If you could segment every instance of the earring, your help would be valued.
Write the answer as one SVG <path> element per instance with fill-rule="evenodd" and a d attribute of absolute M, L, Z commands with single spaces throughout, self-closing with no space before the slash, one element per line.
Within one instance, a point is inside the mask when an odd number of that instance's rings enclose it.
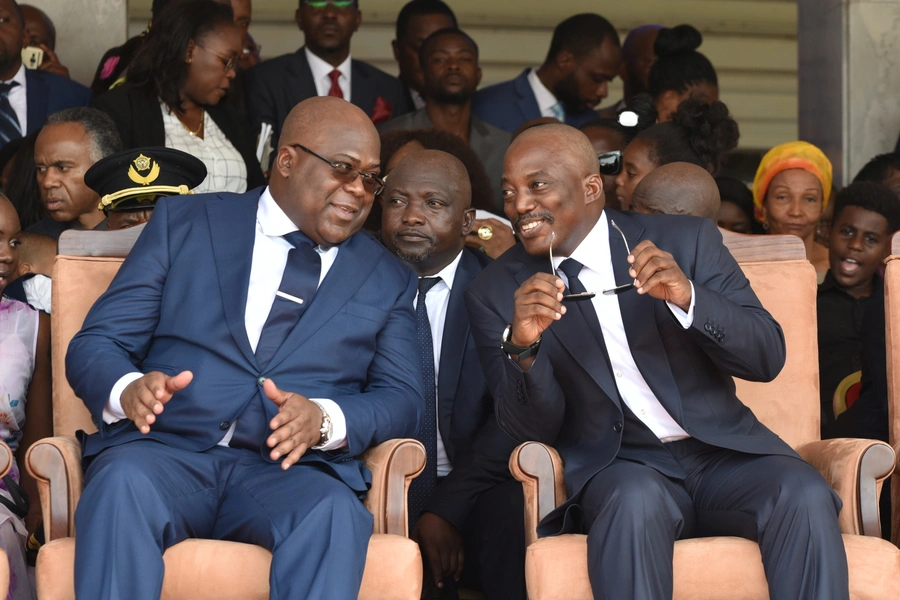
<path fill-rule="evenodd" d="M 769 225 L 767 221 L 764 221 L 762 224 L 763 229 L 768 232 L 769 229 Z"/>

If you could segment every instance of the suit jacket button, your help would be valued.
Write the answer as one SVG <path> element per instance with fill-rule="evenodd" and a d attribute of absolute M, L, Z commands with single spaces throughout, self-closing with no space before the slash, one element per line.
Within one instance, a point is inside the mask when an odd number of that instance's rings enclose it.
<path fill-rule="evenodd" d="M 709 333 L 711 330 L 712 329 L 709 323 L 706 323 L 704 326 L 704 330 Z"/>
<path fill-rule="evenodd" d="M 225 421 L 220 424 L 220 430 L 227 431 L 231 425 L 229 421 Z"/>
<path fill-rule="evenodd" d="M 623 425 L 621 422 L 616 421 L 613 425 L 613 430 L 618 433 L 618 432 L 622 431 Z"/>
<path fill-rule="evenodd" d="M 262 376 L 260 376 L 257 380 L 258 385 L 262 386 L 266 380 L 266 377 Z"/>

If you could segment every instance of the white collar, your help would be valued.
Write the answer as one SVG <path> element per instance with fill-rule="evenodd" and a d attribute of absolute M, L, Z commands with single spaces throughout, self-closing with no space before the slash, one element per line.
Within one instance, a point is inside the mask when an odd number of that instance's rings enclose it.
<path fill-rule="evenodd" d="M 452 288 L 455 277 L 462 255 L 462 250 L 456 257 L 456 258 L 435 275 L 429 277 L 439 277 L 446 284 L 448 288 L 452 290 Z"/>
<path fill-rule="evenodd" d="M 552 112 L 553 107 L 557 105 L 558 101 L 554 94 L 546 87 L 537 75 L 537 68 L 532 68 L 527 77 L 530 86 L 534 94 L 541 114 L 543 115 Z"/>
<path fill-rule="evenodd" d="M 608 267 L 611 262 L 608 219 L 604 209 L 597 222 L 587 235 L 572 253 L 570 257 L 558 256 L 554 255 L 554 266 L 557 271 L 560 264 L 567 258 L 572 258 L 593 271 L 601 273 Z"/>
<path fill-rule="evenodd" d="M 277 203 L 270 192 L 270 188 L 267 186 L 260 196 L 257 213 L 257 220 L 264 235 L 271 237 L 280 237 L 299 229 Z"/>
<path fill-rule="evenodd" d="M 22 63 L 19 69 L 11 80 L 2 83 L 9 83 L 14 82 L 18 83 L 21 88 L 25 90 L 27 80 L 26 77 L 26 69 Z"/>
<path fill-rule="evenodd" d="M 351 56 L 349 55 L 341 64 L 336 67 L 325 61 L 311 52 L 308 47 L 304 47 L 304 51 L 313 76 L 314 81 L 328 78 L 332 70 L 337 69 L 349 82 L 351 70 Z"/>

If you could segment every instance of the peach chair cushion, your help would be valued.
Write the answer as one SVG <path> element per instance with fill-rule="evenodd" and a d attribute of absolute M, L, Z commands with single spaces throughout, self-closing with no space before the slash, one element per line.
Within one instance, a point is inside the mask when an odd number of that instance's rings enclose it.
<path fill-rule="evenodd" d="M 776 379 L 768 383 L 751 382 L 736 379 L 737 397 L 753 411 L 757 418 L 794 448 L 808 442 L 820 439 L 820 404 L 817 336 L 809 333 L 817 331 L 816 302 L 817 289 L 815 271 L 807 260 L 742 263 L 741 267 L 762 304 L 782 327 L 785 335 L 787 354 L 785 366 Z"/>
<path fill-rule="evenodd" d="M 175 545 L 164 554 L 166 572 L 161 600 L 268 600 L 271 553 L 261 547 L 232 542 L 192 539 Z M 417 544 L 400 536 L 375 533 L 370 540 L 359 600 L 419 600 L 423 573 L 421 557 Z M 48 543 L 42 547 L 38 555 L 37 582 L 38 597 L 42 600 L 74 600 L 74 561 L 75 539 L 63 538 Z"/>
<path fill-rule="evenodd" d="M 61 255 L 57 257 L 53 272 L 52 303 L 52 330 L 51 334 L 54 435 L 74 435 L 79 428 L 89 433 L 97 431 L 89 412 L 68 384 L 65 371 L 65 358 L 69 343 L 82 326 L 88 312 L 98 298 L 108 287 L 123 262 L 123 258 L 89 257 L 69 257 Z M 65 302 L 65 310 L 60 310 L 61 302 Z"/>
<path fill-rule="evenodd" d="M 768 592 L 758 545 L 750 541 L 733 537 L 716 537 L 677 541 L 675 545 L 674 566 L 674 600 L 769 600 Z M 587 536 L 571 534 L 541 539 L 527 548 L 526 574 L 529 600 L 593 600 L 587 569 Z M 900 595 L 900 549 L 877 538 L 844 534 L 850 576 L 850 596 L 852 600 L 896 600 Z"/>

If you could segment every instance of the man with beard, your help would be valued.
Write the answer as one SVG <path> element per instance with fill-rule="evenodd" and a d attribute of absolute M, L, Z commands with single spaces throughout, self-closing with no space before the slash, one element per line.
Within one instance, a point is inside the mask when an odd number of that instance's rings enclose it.
<path fill-rule="evenodd" d="M 503 206 L 500 191 L 500 178 L 502 174 L 504 154 L 511 140 L 509 133 L 477 118 L 472 115 L 472 102 L 482 74 L 478 61 L 478 46 L 465 32 L 454 28 L 447 28 L 434 33 L 423 42 L 420 51 L 420 61 L 424 78 L 425 107 L 415 112 L 399 117 L 379 126 L 379 133 L 401 129 L 408 130 L 433 128 L 453 134 L 468 142 L 481 160 L 491 181 L 496 206 Z"/>
<path fill-rule="evenodd" d="M 41 70 L 26 69 L 21 58 L 21 52 L 28 36 L 21 7 L 13 0 L 0 0 L 0 149 L 9 142 L 41 128 L 48 115 L 67 108 L 82 106 L 87 106 L 90 100 L 90 91 L 82 85 L 56 74 Z"/>
<path fill-rule="evenodd" d="M 254 136 L 259 133 L 263 123 L 273 126 L 273 140 L 278 139 L 283 121 L 296 104 L 305 99 L 316 96 L 332 96 L 348 100 L 362 109 L 377 124 L 411 111 L 413 107 L 399 80 L 369 64 L 352 59 L 350 53 L 351 38 L 358 29 L 362 19 L 357 0 L 301 0 L 294 19 L 305 35 L 305 45 L 296 52 L 266 61 L 248 71 L 244 82 L 247 112 L 252 124 Z"/>
<path fill-rule="evenodd" d="M 511 478 L 507 464 L 515 442 L 500 430 L 493 412 L 493 400 L 476 353 L 462 295 L 469 284 L 491 261 L 485 254 L 465 247 L 466 237 L 474 223 L 469 176 L 463 164 L 450 154 L 435 150 L 422 150 L 405 156 L 390 173 L 383 198 L 382 229 L 384 245 L 414 270 L 420 279 L 416 298 L 417 332 L 424 379 L 425 418 L 418 436 L 426 447 L 426 468 L 410 487 L 411 536 L 419 544 L 430 574 L 425 580 L 449 592 L 458 580 L 462 586 L 482 588 L 487 599 L 525 599 L 523 504 L 522 486 Z"/>
<path fill-rule="evenodd" d="M 617 103 L 598 111 L 603 118 L 615 118 L 619 112 L 625 108 L 626 103 L 638 94 L 648 92 L 648 77 L 650 69 L 657 58 L 654 49 L 654 45 L 660 30 L 664 27 L 660 25 L 644 25 L 631 30 L 622 44 L 622 62 L 619 74 L 623 83 L 623 98 Z"/>
<path fill-rule="evenodd" d="M 517 78 L 482 89 L 475 97 L 474 115 L 511 133 L 524 122 L 543 117 L 550 117 L 575 127 L 597 117 L 594 107 L 608 96 L 608 83 L 620 72 L 621 52 L 618 34 L 611 23 L 599 15 L 588 13 L 573 16 L 562 22 L 555 28 L 547 58 L 542 66 L 523 71 Z"/>
<path fill-rule="evenodd" d="M 457 20 L 451 8 L 441 0 L 410 0 L 398 13 L 396 24 L 396 38 L 392 42 L 392 49 L 398 68 L 398 77 L 404 87 L 409 100 L 415 109 L 423 108 L 425 104 L 423 93 L 424 86 L 419 59 L 419 52 L 423 42 L 433 33 L 441 29 L 458 27 Z"/>

